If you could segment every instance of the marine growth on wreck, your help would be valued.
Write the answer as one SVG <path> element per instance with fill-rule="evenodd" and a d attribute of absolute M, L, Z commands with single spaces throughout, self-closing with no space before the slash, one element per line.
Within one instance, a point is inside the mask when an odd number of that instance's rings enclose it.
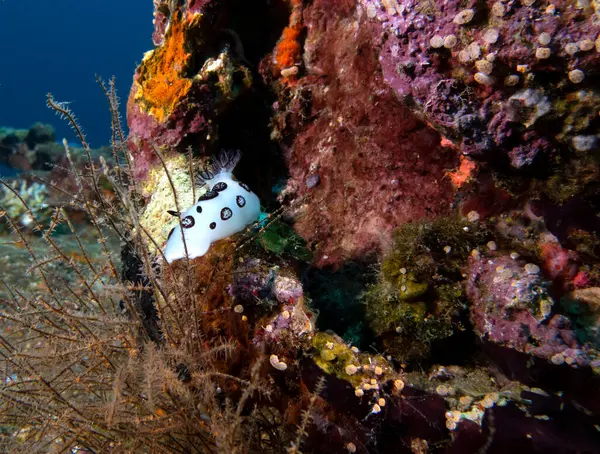
<path fill-rule="evenodd" d="M 152 43 L 133 74 L 123 125 L 114 81 L 97 79 L 109 105 L 108 147 L 91 148 L 70 104 L 48 95 L 47 106 L 71 126 L 75 136 L 57 141 L 51 126 L 38 124 L 28 130 L 0 127 L 0 165 L 12 171 L 0 180 L 0 245 L 5 259 L 0 270 L 0 448 L 1 452 L 160 453 L 600 453 L 600 10 L 594 1 L 256 0 L 154 0 Z"/>

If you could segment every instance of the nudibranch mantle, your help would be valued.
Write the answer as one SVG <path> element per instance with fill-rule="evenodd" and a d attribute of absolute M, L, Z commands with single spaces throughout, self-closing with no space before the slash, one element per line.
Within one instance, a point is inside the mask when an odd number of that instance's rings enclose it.
<path fill-rule="evenodd" d="M 200 196 L 197 203 L 180 215 L 181 222 L 170 231 L 164 253 L 165 259 L 169 263 L 186 257 L 186 246 L 189 259 L 193 259 L 204 255 L 213 242 L 226 238 L 242 230 L 257 220 L 261 212 L 259 198 L 243 183 L 238 182 L 233 179 L 232 172 L 240 157 L 240 152 L 222 152 L 213 162 L 212 171 L 205 171 L 201 173 L 202 180 L 209 186 L 209 190 Z M 185 247 L 182 237 L 182 227 L 185 240 Z"/>

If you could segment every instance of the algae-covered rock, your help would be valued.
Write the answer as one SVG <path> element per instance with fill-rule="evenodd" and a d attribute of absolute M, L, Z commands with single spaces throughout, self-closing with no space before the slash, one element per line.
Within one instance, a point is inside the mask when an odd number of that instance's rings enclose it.
<path fill-rule="evenodd" d="M 175 155 L 164 160 L 169 175 L 161 165 L 153 167 L 144 183 L 143 189 L 149 196 L 140 219 L 141 225 L 156 242 L 159 247 L 163 246 L 167 239 L 169 231 L 178 224 L 177 218 L 167 212 L 169 210 L 175 211 L 179 210 L 184 211 L 195 203 L 193 196 L 194 192 L 190 174 L 190 165 L 186 155 Z M 147 242 L 147 246 L 151 252 L 156 252 L 156 246 L 143 233 L 142 238 Z M 200 195 L 200 188 L 197 189 L 196 196 Z M 175 188 L 176 198 L 173 192 Z"/>
<path fill-rule="evenodd" d="M 405 224 L 395 231 L 393 247 L 383 260 L 377 283 L 370 286 L 363 296 L 366 307 L 366 317 L 375 334 L 382 337 L 382 341 L 387 350 L 395 359 L 404 361 L 428 356 L 433 342 L 447 338 L 464 329 L 462 320 L 466 306 L 466 301 L 462 285 L 462 271 L 466 264 L 470 250 L 485 242 L 489 234 L 485 229 L 473 225 L 457 217 L 447 217 L 432 221 Z"/>
<path fill-rule="evenodd" d="M 335 334 L 317 332 L 312 339 L 312 347 L 315 355 L 311 355 L 317 366 L 327 373 L 334 375 L 338 378 L 348 382 L 357 389 L 371 390 L 379 390 L 382 385 L 388 381 L 398 379 L 399 375 L 389 363 L 381 356 L 362 353 L 355 347 L 351 347 Z M 364 384 L 369 384 L 365 389 Z"/>

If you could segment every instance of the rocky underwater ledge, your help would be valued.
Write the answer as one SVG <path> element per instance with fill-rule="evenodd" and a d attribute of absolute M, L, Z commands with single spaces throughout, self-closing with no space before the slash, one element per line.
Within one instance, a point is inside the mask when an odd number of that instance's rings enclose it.
<path fill-rule="evenodd" d="M 3 272 L 0 351 L 4 375 L 0 390 L 2 449 L 32 452 L 416 452 L 600 452 L 600 254 L 599 231 L 600 17 L 594 2 L 487 1 L 441 2 L 346 0 L 331 1 L 155 0 L 153 47 L 136 69 L 127 104 L 128 136 L 122 129 L 114 83 L 101 83 L 110 105 L 112 145 L 103 152 L 92 151 L 68 106 L 48 97 L 49 106 L 71 123 L 81 142 L 80 152 L 46 139 L 27 140 L 44 129 L 40 125 L 25 133 L 0 133 L 3 165 L 28 171 L 2 185 L 3 238 L 30 256 L 26 288 L 16 273 Z M 220 150 L 242 150 L 229 187 L 246 187 L 259 197 L 265 214 L 237 234 L 213 242 L 206 253 L 193 259 L 166 260 L 165 247 L 172 231 L 184 237 L 228 188 L 209 183 L 218 169 L 234 168 L 220 157 Z M 238 204 L 202 229 L 217 232 L 247 201 L 231 197 Z"/>

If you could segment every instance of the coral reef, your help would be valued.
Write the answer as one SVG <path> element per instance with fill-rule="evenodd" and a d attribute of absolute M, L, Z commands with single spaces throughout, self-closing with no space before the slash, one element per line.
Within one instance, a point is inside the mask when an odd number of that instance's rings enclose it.
<path fill-rule="evenodd" d="M 600 403 L 599 305 L 600 265 L 598 175 L 598 21 L 594 2 L 418 2 L 411 0 L 283 0 L 248 2 L 237 0 L 154 0 L 153 49 L 147 52 L 135 72 L 127 106 L 128 138 L 121 127 L 114 83 L 101 84 L 109 103 L 114 136 L 105 158 L 90 149 L 69 107 L 48 97 L 48 106 L 70 122 L 81 142 L 81 152 L 63 142 L 64 157 L 59 159 L 51 130 L 38 124 L 29 131 L 0 131 L 3 164 L 34 171 L 45 158 L 59 165 L 33 184 L 28 175 L 3 184 L 2 210 L 7 261 L 26 250 L 30 262 L 16 261 L 0 292 L 0 363 L 5 374 L 0 384 L 0 450 L 11 452 L 222 452 L 233 453 L 598 452 Z M 264 212 L 254 224 L 212 242 L 205 254 L 165 260 L 165 244 L 181 213 L 209 193 L 201 180 L 212 174 L 206 164 L 221 149 L 239 149 L 243 156 L 234 173 L 258 195 Z M 33 276 L 20 283 L 23 268 Z"/>
<path fill-rule="evenodd" d="M 58 165 L 68 165 L 64 152 L 64 147 L 56 141 L 54 130 L 51 125 L 37 123 L 28 129 L 0 128 L 0 164 L 11 169 L 13 173 L 36 171 L 40 172 L 51 171 Z M 112 158 L 112 150 L 108 147 L 101 147 L 96 149 L 90 149 L 92 158 L 96 160 L 103 154 L 109 162 Z M 85 159 L 81 153 L 82 149 L 74 145 L 72 157 L 79 165 Z"/>
<path fill-rule="evenodd" d="M 54 129 L 50 125 L 37 123 L 29 129 L 0 128 L 0 160 L 1 172 L 6 184 L 0 187 L 0 201 L 7 216 L 16 220 L 16 224 L 22 229 L 30 231 L 34 226 L 32 218 L 37 218 L 42 226 L 49 227 L 55 208 L 64 208 L 73 222 L 78 222 L 84 213 L 70 203 L 73 195 L 77 193 L 78 188 L 74 177 L 66 170 L 73 166 L 83 173 L 89 160 L 81 146 L 70 146 L 70 157 L 65 156 L 65 146 L 55 141 Z M 89 158 L 98 165 L 101 156 L 110 163 L 113 158 L 111 147 L 101 147 L 96 149 L 89 149 Z M 111 188 L 105 179 L 100 182 L 103 191 L 110 195 Z M 54 227 L 53 233 L 65 233 L 70 230 L 64 225 Z M 94 198 L 94 190 L 86 185 L 83 189 L 88 197 Z M 4 233 L 10 226 L 5 219 L 0 222 L 0 228 Z M 31 214 L 27 211 L 19 197 L 23 199 L 30 208 Z"/>

